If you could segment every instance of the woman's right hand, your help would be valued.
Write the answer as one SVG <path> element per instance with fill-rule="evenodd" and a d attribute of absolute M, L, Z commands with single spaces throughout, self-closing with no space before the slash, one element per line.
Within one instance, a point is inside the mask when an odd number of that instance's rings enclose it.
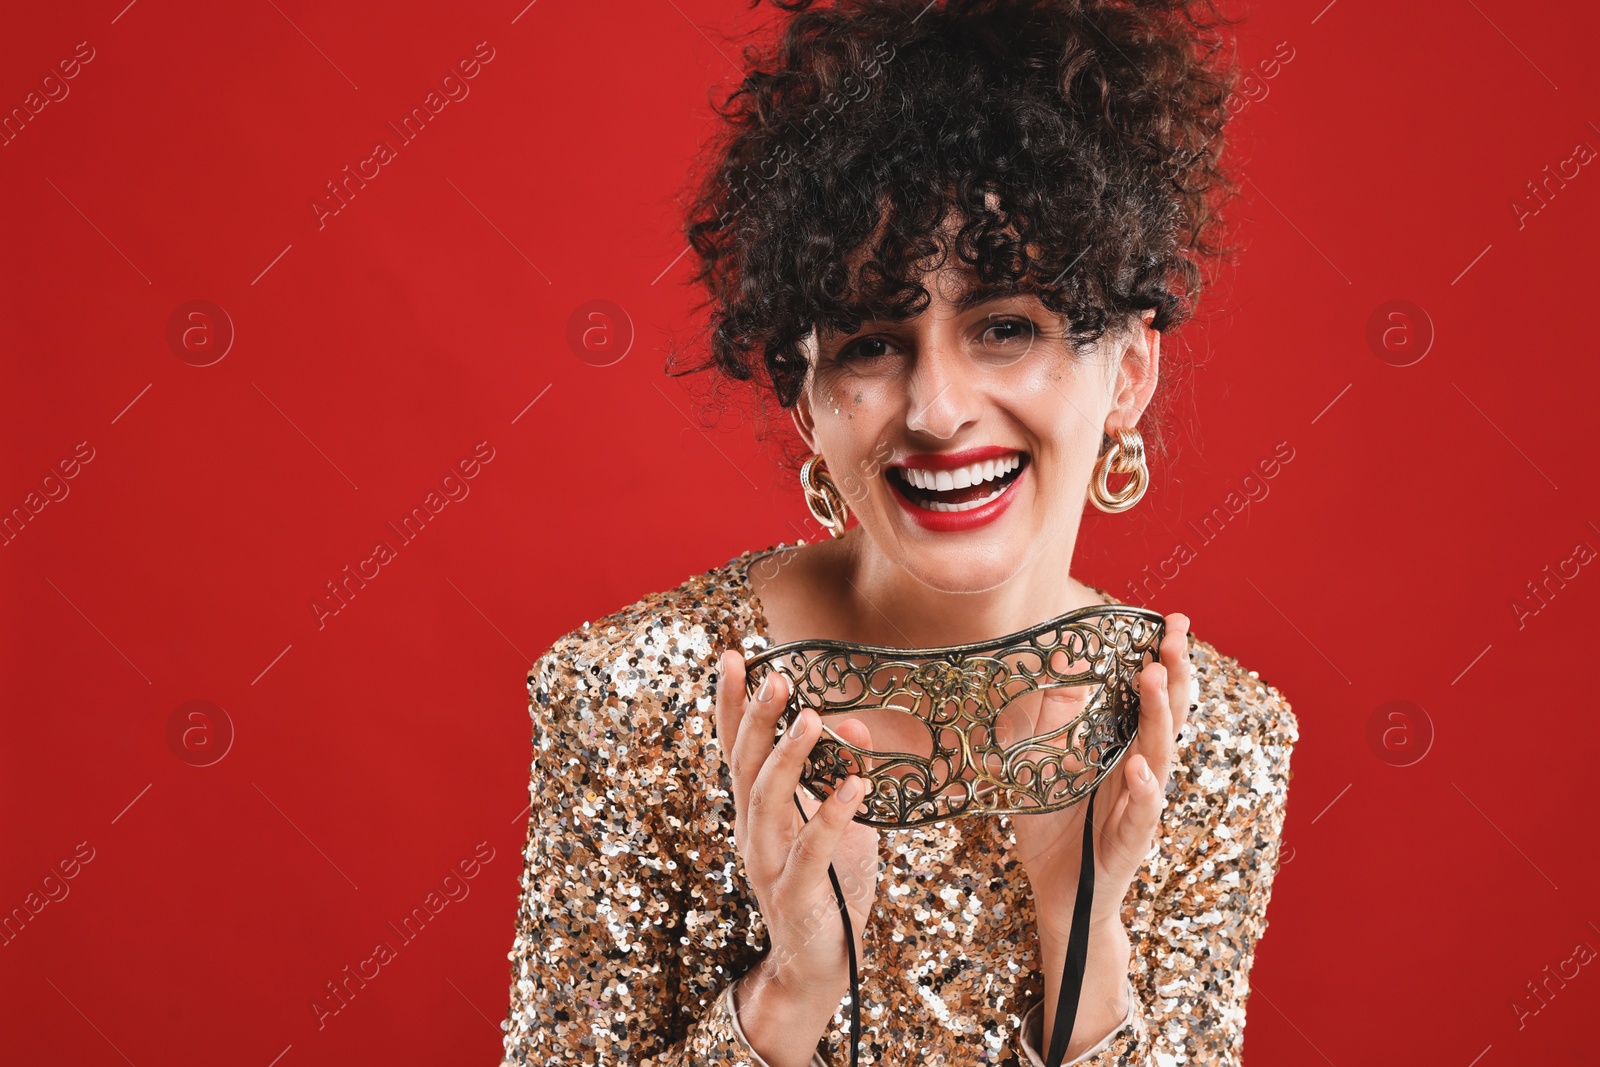
<path fill-rule="evenodd" d="M 880 831 L 851 819 L 861 808 L 865 782 L 853 774 L 830 799 L 820 802 L 799 788 L 801 772 L 811 748 L 822 732 L 818 713 L 806 708 L 798 718 L 799 735 L 788 730 L 774 746 L 776 723 L 789 698 L 789 680 L 779 669 L 768 670 L 760 693 L 746 700 L 746 670 L 741 653 L 729 650 L 721 655 L 714 722 L 723 758 L 730 768 L 735 809 L 735 841 L 769 932 L 771 952 L 761 965 L 762 979 L 787 991 L 789 996 L 833 1010 L 849 989 L 849 962 L 841 917 L 828 869 L 831 862 L 846 900 L 859 966 L 865 927 L 876 899 Z M 865 725 L 853 720 L 841 722 L 833 731 L 852 745 L 870 749 L 870 736 Z M 797 791 L 808 821 L 803 821 L 794 801 Z"/>

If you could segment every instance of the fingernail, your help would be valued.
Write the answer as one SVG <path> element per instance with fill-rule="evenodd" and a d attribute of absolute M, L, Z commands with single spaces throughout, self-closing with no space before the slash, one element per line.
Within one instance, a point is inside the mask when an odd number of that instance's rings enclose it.
<path fill-rule="evenodd" d="M 773 682 L 773 676 L 770 672 L 764 677 L 755 697 L 758 701 L 765 702 L 771 693 Z"/>
<path fill-rule="evenodd" d="M 841 802 L 851 803 L 859 799 L 861 780 L 855 776 L 851 776 L 836 791 L 835 795 Z"/>
<path fill-rule="evenodd" d="M 1147 763 L 1141 762 L 1138 771 L 1138 775 L 1141 780 L 1147 782 L 1154 780 Z"/>
<path fill-rule="evenodd" d="M 792 739 L 798 738 L 805 732 L 806 726 L 806 721 L 803 713 L 796 715 L 791 725 L 787 731 L 787 736 Z"/>

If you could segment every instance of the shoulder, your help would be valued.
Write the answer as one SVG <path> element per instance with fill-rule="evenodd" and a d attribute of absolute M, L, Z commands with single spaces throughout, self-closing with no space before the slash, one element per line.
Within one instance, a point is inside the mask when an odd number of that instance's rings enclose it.
<path fill-rule="evenodd" d="M 585 623 L 556 639 L 526 672 L 531 714 L 538 720 L 584 724 L 591 730 L 636 728 L 640 723 L 639 707 L 661 708 L 687 701 L 709 711 L 716 663 L 723 649 L 759 643 L 756 615 L 744 571 L 762 552 L 748 551 L 726 562 L 690 577 L 671 589 L 650 593 L 628 605 Z"/>
<path fill-rule="evenodd" d="M 1298 737 L 1298 722 L 1289 702 L 1278 688 L 1204 640 L 1192 637 L 1190 655 L 1196 683 L 1191 702 L 1195 705 L 1178 739 L 1183 776 L 1195 797 L 1222 819 L 1267 807 L 1282 808 L 1288 784 L 1290 755 Z"/>
<path fill-rule="evenodd" d="M 1298 740 L 1298 724 L 1289 701 L 1278 688 L 1205 640 L 1194 637 L 1191 641 L 1190 659 L 1195 671 L 1198 695 L 1193 702 L 1199 705 L 1191 719 L 1237 730 L 1243 730 L 1262 740 L 1271 740 L 1291 746 Z"/>

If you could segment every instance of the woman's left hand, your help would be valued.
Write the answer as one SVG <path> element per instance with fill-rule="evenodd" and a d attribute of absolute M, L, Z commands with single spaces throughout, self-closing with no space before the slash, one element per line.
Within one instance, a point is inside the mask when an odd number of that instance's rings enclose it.
<path fill-rule="evenodd" d="M 1120 907 L 1138 870 L 1159 835 L 1165 786 L 1175 761 L 1177 734 L 1187 719 L 1193 674 L 1187 654 L 1189 619 L 1183 614 L 1167 615 L 1157 661 L 1146 665 L 1136 677 L 1140 696 L 1139 730 L 1122 762 L 1099 782 L 1094 803 L 1095 880 L 1092 922 L 1097 927 L 1111 921 L 1121 928 Z M 1032 887 L 1041 940 L 1048 956 L 1066 944 L 1072 921 L 1082 856 L 1082 835 L 1088 800 L 1051 813 L 1012 816 L 1017 854 Z M 1045 690 L 1011 725 L 1038 735 L 1063 726 L 1081 713 L 1084 700 L 1068 689 Z"/>

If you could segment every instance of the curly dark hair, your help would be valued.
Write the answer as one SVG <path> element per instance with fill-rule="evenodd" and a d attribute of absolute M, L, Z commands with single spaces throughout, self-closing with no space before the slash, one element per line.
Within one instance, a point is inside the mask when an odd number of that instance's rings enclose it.
<path fill-rule="evenodd" d="M 917 277 L 948 254 L 940 226 L 958 221 L 953 248 L 985 288 L 1033 294 L 1062 319 L 1069 342 L 1085 346 L 1147 309 L 1163 334 L 1189 319 L 1207 276 L 1201 267 L 1230 254 L 1217 208 L 1238 191 L 1220 156 L 1236 69 L 1220 27 L 1233 25 L 1209 0 L 937 0 L 767 0 L 788 14 L 770 45 L 744 48 L 745 77 L 716 110 L 722 121 L 705 172 L 694 179 L 684 227 L 710 307 L 709 356 L 687 367 L 677 351 L 668 359 L 669 374 L 715 369 L 730 379 L 762 385 L 759 367 L 783 408 L 796 403 L 808 369 L 804 345 L 812 330 L 854 332 L 867 319 L 898 321 L 922 311 L 931 299 Z"/>

